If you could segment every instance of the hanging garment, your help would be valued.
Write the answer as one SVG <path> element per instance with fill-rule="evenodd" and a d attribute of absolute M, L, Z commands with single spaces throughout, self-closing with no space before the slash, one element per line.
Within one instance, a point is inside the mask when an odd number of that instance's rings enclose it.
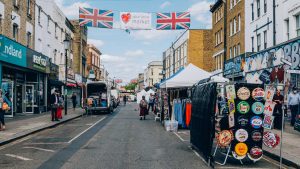
<path fill-rule="evenodd" d="M 179 125 L 182 125 L 183 124 L 182 115 L 183 117 L 182 109 L 182 105 L 180 100 L 176 100 L 175 103 L 175 111 L 174 112 L 175 116 L 175 120 L 177 120 Z"/>
<path fill-rule="evenodd" d="M 190 102 L 188 103 L 186 103 L 186 125 L 189 127 L 191 119 L 192 105 Z"/>
<path fill-rule="evenodd" d="M 183 100 L 182 103 L 182 122 L 183 120 L 182 128 L 187 128 L 186 119 L 186 100 Z"/>

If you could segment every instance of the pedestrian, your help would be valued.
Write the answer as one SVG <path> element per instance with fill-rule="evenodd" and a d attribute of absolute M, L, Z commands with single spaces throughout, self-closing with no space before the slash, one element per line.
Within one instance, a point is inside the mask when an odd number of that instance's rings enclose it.
<path fill-rule="evenodd" d="M 51 113 L 52 122 L 53 121 L 59 121 L 57 118 L 57 112 L 58 104 L 59 100 L 57 96 L 57 90 L 54 90 L 50 97 Z"/>
<path fill-rule="evenodd" d="M 291 126 L 294 126 L 297 113 L 298 113 L 298 109 L 300 102 L 300 97 L 295 87 L 292 92 L 289 94 L 288 99 L 288 105 L 291 111 Z"/>
<path fill-rule="evenodd" d="M 75 92 L 74 91 L 71 98 L 72 100 L 73 108 L 74 112 L 77 104 L 77 97 Z"/>
<path fill-rule="evenodd" d="M 145 96 L 142 96 L 142 100 L 141 100 L 139 105 L 140 109 L 140 120 L 144 119 L 145 121 L 146 117 L 146 116 L 148 112 L 148 106 L 147 108 L 148 104 L 146 100 L 145 101 Z"/>
<path fill-rule="evenodd" d="M 6 111 L 9 111 L 12 104 L 10 100 L 7 98 L 9 98 L 8 93 L 3 94 L 2 88 L 1 90 L 0 88 L 0 130 L 5 130 L 6 126 L 5 128 L 5 118 L 4 116 Z"/>
<path fill-rule="evenodd" d="M 63 99 L 61 94 L 59 93 L 57 93 L 58 101 L 57 115 L 57 119 L 62 119 L 62 113 L 64 101 L 64 99 Z"/>
<path fill-rule="evenodd" d="M 126 105 L 127 98 L 125 94 L 123 97 L 124 106 L 125 105 Z"/>
<path fill-rule="evenodd" d="M 154 94 L 150 94 L 148 106 L 148 111 L 149 113 L 151 107 L 151 111 L 154 112 L 154 103 L 155 99 L 153 95 Z"/>
<path fill-rule="evenodd" d="M 276 92 L 276 93 L 273 97 L 273 102 L 277 103 L 276 104 L 274 108 L 273 117 L 274 115 L 274 128 L 277 129 L 282 129 L 282 116 L 283 110 L 282 108 L 284 100 L 284 96 L 282 95 L 280 90 L 278 88 Z"/>

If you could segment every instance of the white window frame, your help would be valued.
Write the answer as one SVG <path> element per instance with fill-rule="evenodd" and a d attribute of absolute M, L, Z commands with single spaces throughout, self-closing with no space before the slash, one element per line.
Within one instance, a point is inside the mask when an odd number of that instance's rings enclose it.
<path fill-rule="evenodd" d="M 287 40 L 290 40 L 290 28 L 289 19 L 287 19 L 285 20 L 286 30 Z"/>
<path fill-rule="evenodd" d="M 296 22 L 296 33 L 297 37 L 300 36 L 300 14 L 299 14 L 295 16 Z"/>
<path fill-rule="evenodd" d="M 31 47 L 32 35 L 32 33 L 31 32 L 27 32 L 26 35 L 26 41 L 27 45 L 26 43 L 27 47 Z"/>
<path fill-rule="evenodd" d="M 238 32 L 241 31 L 241 14 L 239 14 L 238 17 Z"/>
<path fill-rule="evenodd" d="M 27 16 L 31 16 L 31 0 L 27 0 Z"/>

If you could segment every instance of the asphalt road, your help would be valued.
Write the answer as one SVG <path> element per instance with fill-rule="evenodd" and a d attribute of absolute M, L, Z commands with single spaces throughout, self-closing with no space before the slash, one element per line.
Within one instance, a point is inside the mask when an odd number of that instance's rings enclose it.
<path fill-rule="evenodd" d="M 209 168 L 201 159 L 189 146 L 188 138 L 185 138 L 184 133 L 173 134 L 175 133 L 166 132 L 161 125 L 153 121 L 153 116 L 149 116 L 147 120 L 139 120 L 138 113 L 136 110 L 136 104 L 131 103 L 121 107 L 111 115 L 98 115 L 79 118 L 59 126 L 27 137 L 7 145 L 0 147 L 0 169 L 56 169 L 60 168 L 65 169 L 195 169 L 204 169 Z M 277 166 L 271 162 L 265 161 L 257 165 L 251 165 L 251 167 L 266 168 L 276 168 Z M 238 165 L 229 165 L 225 168 L 242 168 Z M 216 166 L 222 168 L 221 166 Z"/>

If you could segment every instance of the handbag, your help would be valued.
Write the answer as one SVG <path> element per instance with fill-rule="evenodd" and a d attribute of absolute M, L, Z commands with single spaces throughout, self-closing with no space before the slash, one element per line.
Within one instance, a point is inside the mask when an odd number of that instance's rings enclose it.
<path fill-rule="evenodd" d="M 2 110 L 6 111 L 9 110 L 9 107 L 7 103 L 3 102 L 2 105 Z"/>

